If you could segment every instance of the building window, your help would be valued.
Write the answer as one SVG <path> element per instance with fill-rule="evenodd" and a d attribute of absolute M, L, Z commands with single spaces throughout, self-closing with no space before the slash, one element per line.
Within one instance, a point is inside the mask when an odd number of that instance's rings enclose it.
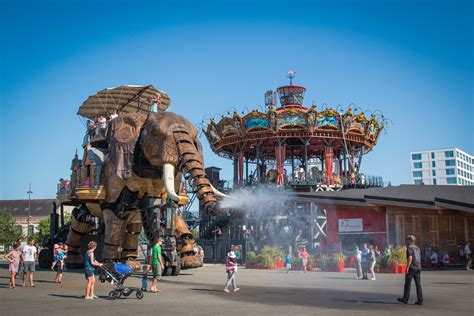
<path fill-rule="evenodd" d="M 450 177 L 448 178 L 447 179 L 447 184 L 456 184 L 456 177 Z"/>
<path fill-rule="evenodd" d="M 436 162 L 434 161 L 432 161 L 432 167 L 435 168 L 436 166 Z"/>
<path fill-rule="evenodd" d="M 454 152 L 452 151 L 445 151 L 444 154 L 445 152 L 445 157 L 448 158 L 453 158 L 454 156 Z"/>
<path fill-rule="evenodd" d="M 455 175 L 455 169 L 451 168 L 450 169 L 446 169 L 446 175 Z"/>
<path fill-rule="evenodd" d="M 455 217 L 453 216 L 449 216 L 448 219 L 447 227 L 448 229 L 448 244 L 456 244 L 456 238 L 455 221 Z"/>
<path fill-rule="evenodd" d="M 413 177 L 422 177 L 422 171 L 413 171 Z"/>
<path fill-rule="evenodd" d="M 422 163 L 420 162 L 415 162 L 414 164 L 414 168 L 418 169 L 421 168 L 422 168 Z"/>
<path fill-rule="evenodd" d="M 467 235 L 467 239 L 470 240 L 474 239 L 474 219 L 465 218 L 465 224 Z"/>
<path fill-rule="evenodd" d="M 414 184 L 416 185 L 420 185 L 424 182 L 420 179 L 416 179 L 415 181 L 414 179 Z"/>
<path fill-rule="evenodd" d="M 436 170 L 432 170 L 432 176 L 434 176 L 435 178 L 436 174 Z"/>
<path fill-rule="evenodd" d="M 421 160 L 421 154 L 412 154 L 412 160 Z"/>
<path fill-rule="evenodd" d="M 433 179 L 433 185 L 437 185 L 437 180 L 435 179 Z"/>
<path fill-rule="evenodd" d="M 30 237 L 33 233 L 34 235 L 34 225 L 29 225 L 28 228 L 28 234 Z"/>
<path fill-rule="evenodd" d="M 454 166 L 456 165 L 456 161 L 454 160 L 445 160 L 445 165 L 448 166 Z"/>
<path fill-rule="evenodd" d="M 413 225 L 412 230 L 413 236 L 414 234 L 418 241 L 420 236 L 421 230 L 421 223 L 420 216 L 417 216 L 413 215 L 412 218 Z"/>
<path fill-rule="evenodd" d="M 434 159 L 435 157 L 435 153 L 433 152 L 431 152 L 431 158 Z"/>
<path fill-rule="evenodd" d="M 438 246 L 439 237 L 438 222 L 438 216 L 436 215 L 431 215 L 433 216 L 429 216 L 429 227 L 430 241 L 430 245 L 431 247 L 435 247 Z"/>

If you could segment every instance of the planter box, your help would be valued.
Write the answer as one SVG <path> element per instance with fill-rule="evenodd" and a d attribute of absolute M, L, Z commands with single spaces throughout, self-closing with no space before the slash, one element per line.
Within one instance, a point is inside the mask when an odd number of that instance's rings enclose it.
<path fill-rule="evenodd" d="M 406 273 L 406 265 L 401 265 L 396 264 L 392 265 L 388 268 L 384 267 L 380 267 L 378 270 L 378 273 L 387 273 L 402 274 Z"/>

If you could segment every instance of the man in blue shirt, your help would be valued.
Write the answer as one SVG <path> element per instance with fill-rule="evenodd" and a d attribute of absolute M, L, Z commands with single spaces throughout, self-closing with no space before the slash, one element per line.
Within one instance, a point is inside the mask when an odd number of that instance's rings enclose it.
<path fill-rule="evenodd" d="M 366 243 L 365 242 L 362 246 L 361 255 L 362 274 L 362 278 L 367 280 L 368 278 L 368 255 L 369 251 Z"/>

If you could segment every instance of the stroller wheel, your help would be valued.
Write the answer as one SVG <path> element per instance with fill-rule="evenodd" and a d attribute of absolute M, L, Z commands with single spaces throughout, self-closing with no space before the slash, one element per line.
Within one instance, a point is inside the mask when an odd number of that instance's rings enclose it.
<path fill-rule="evenodd" d="M 136 292 L 136 298 L 138 299 L 142 299 L 144 295 L 142 291 L 140 290 Z"/>
<path fill-rule="evenodd" d="M 122 294 L 126 297 L 128 297 L 131 293 L 132 295 L 133 290 L 129 288 L 124 288 L 122 292 Z"/>
<path fill-rule="evenodd" d="M 108 298 L 112 300 L 114 300 L 120 298 L 122 294 L 122 292 L 118 290 L 114 290 L 110 292 L 109 291 L 109 295 Z"/>

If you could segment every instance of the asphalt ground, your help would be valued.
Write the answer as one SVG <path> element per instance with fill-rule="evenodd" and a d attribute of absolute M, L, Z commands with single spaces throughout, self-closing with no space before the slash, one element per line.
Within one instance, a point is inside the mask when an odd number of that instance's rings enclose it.
<path fill-rule="evenodd" d="M 222 291 L 226 277 L 223 265 L 206 265 L 202 268 L 182 271 L 182 275 L 175 277 L 164 277 L 159 286 L 162 291 L 156 294 L 146 292 L 143 300 L 138 300 L 133 293 L 130 297 L 111 301 L 105 298 L 114 286 L 108 283 L 100 283 L 97 278 L 96 293 L 101 299 L 84 301 L 85 278 L 82 270 L 72 270 L 65 273 L 62 284 L 53 283 L 55 273 L 51 271 L 39 271 L 35 273 L 36 287 L 18 287 L 13 290 L 8 288 L 8 267 L 4 263 L 0 268 L 0 315 L 148 315 L 152 314 L 169 315 L 446 315 L 474 315 L 474 271 L 430 271 L 422 273 L 422 281 L 425 300 L 423 307 L 412 304 L 416 301 L 416 291 L 413 283 L 410 303 L 406 305 L 398 303 L 395 298 L 402 296 L 404 275 L 378 274 L 376 281 L 364 280 L 356 280 L 354 271 L 347 271 L 343 273 L 331 272 L 310 272 L 306 273 L 293 271 L 288 274 L 280 270 L 256 270 L 240 268 L 237 275 L 237 283 L 242 291 L 227 294 Z M 141 281 L 139 276 L 131 276 L 126 280 L 125 285 L 139 287 Z"/>

